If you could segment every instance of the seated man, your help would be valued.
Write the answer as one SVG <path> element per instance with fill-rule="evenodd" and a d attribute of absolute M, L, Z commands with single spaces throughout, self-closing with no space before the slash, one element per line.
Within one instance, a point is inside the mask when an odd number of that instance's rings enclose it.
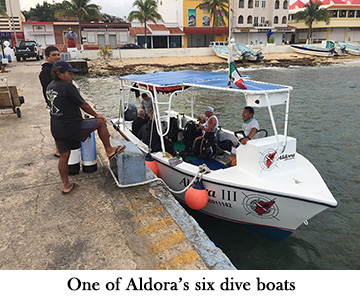
<path fill-rule="evenodd" d="M 205 110 L 205 118 L 201 118 L 200 116 L 197 117 L 198 121 L 204 125 L 200 125 L 196 128 L 201 131 L 201 135 L 196 137 L 195 136 L 195 141 L 201 138 L 205 135 L 206 132 L 215 132 L 218 130 L 219 124 L 217 117 L 213 114 L 214 110 L 211 106 L 208 106 Z"/>
<path fill-rule="evenodd" d="M 132 130 L 133 134 L 137 136 L 139 139 L 139 131 L 141 127 L 147 123 L 147 120 L 145 118 L 145 113 L 143 109 L 140 109 L 138 112 L 138 114 L 134 121 L 132 123 Z"/>
<path fill-rule="evenodd" d="M 257 139 L 258 137 L 259 124 L 257 120 L 253 117 L 254 115 L 254 110 L 252 107 L 248 106 L 246 107 L 245 107 L 242 114 L 242 118 L 243 122 L 242 129 L 244 133 L 245 137 L 241 140 L 241 144 L 244 145 L 250 140 L 253 139 Z"/>
<path fill-rule="evenodd" d="M 200 155 L 202 158 L 209 159 L 212 157 L 215 152 L 216 148 L 216 141 L 214 133 L 218 130 L 219 123 L 217 117 L 212 113 L 214 112 L 213 108 L 209 106 L 205 110 L 205 118 L 202 119 L 199 115 L 197 118 L 202 125 L 197 126 L 197 132 L 195 132 L 195 141 L 194 148 L 196 156 Z M 211 150 L 209 155 L 205 155 L 205 152 L 209 152 L 206 150 Z"/>

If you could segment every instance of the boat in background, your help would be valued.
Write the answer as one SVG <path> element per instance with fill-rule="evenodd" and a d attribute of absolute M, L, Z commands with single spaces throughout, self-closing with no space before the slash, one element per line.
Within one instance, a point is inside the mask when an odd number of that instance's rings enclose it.
<path fill-rule="evenodd" d="M 353 43 L 340 42 L 338 43 L 346 48 L 345 50 L 348 54 L 355 55 L 360 55 L 360 44 L 357 45 Z"/>
<path fill-rule="evenodd" d="M 298 53 L 317 56 L 328 57 L 338 55 L 335 43 L 332 41 L 325 41 L 325 43 L 319 44 L 294 44 L 290 45 L 293 51 L 297 52 Z"/>
<path fill-rule="evenodd" d="M 245 45 L 240 43 L 235 43 L 234 46 L 235 51 L 243 57 L 243 59 L 254 62 L 259 62 L 263 60 L 264 56 L 261 51 L 258 51 L 256 52 Z"/>
<path fill-rule="evenodd" d="M 229 53 L 229 47 L 227 46 L 223 46 L 215 45 L 217 46 L 212 46 L 213 51 L 214 51 L 217 56 L 224 59 L 228 59 Z M 240 61 L 243 59 L 242 55 L 237 52 L 233 51 L 232 54 L 234 61 Z"/>

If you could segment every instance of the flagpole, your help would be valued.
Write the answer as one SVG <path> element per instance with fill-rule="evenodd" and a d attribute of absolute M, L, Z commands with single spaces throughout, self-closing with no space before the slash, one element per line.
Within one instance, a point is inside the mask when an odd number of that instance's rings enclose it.
<path fill-rule="evenodd" d="M 228 43 L 229 50 L 228 61 L 229 72 L 228 85 L 227 85 L 230 89 L 231 85 L 231 77 L 230 68 L 230 64 L 233 60 L 232 51 L 231 39 L 232 39 L 231 35 L 232 25 L 232 13 L 231 4 L 231 0 L 229 0 L 229 9 L 228 24 L 229 28 Z"/>

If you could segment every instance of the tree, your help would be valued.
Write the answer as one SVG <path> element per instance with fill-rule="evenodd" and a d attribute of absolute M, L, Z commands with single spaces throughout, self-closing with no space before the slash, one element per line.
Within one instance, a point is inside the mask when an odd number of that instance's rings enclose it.
<path fill-rule="evenodd" d="M 48 4 L 45 0 L 42 5 L 38 3 L 35 7 L 36 8 L 30 8 L 30 10 L 28 11 L 24 11 L 22 12 L 26 19 L 27 20 L 35 20 L 41 22 L 51 22 L 55 20 L 55 19 L 54 15 L 56 11 L 61 9 L 62 8 L 61 3 Z"/>
<path fill-rule="evenodd" d="M 121 23 L 126 22 L 126 19 L 124 19 L 120 17 L 115 16 L 104 13 L 102 13 L 103 20 L 106 22 L 108 21 L 109 22 Z"/>
<path fill-rule="evenodd" d="M 101 20 L 102 16 L 100 10 L 102 8 L 98 5 L 88 3 L 92 0 L 73 0 L 69 1 L 63 1 L 62 6 L 63 8 L 56 12 L 55 15 L 57 18 L 63 16 L 73 18 L 79 22 L 79 35 L 81 44 L 82 44 L 81 31 L 81 26 L 80 22 L 95 20 Z"/>
<path fill-rule="evenodd" d="M 204 0 L 203 2 L 196 6 L 196 8 L 205 8 L 210 12 L 210 16 L 212 20 L 213 23 L 212 28 L 212 40 L 214 40 L 214 35 L 215 27 L 219 27 L 220 23 L 225 24 L 224 15 L 228 20 L 229 18 L 229 14 L 228 7 L 229 9 L 229 4 L 228 0 Z M 218 11 L 222 12 L 224 14 L 218 14 Z"/>
<path fill-rule="evenodd" d="M 147 21 L 153 21 L 156 25 L 156 20 L 163 20 L 162 16 L 158 13 L 157 8 L 157 4 L 156 0 L 135 0 L 133 4 L 134 8 L 136 6 L 138 10 L 139 11 L 132 11 L 130 12 L 128 17 L 128 21 L 131 22 L 136 19 L 140 21 L 141 24 L 144 24 L 145 36 L 145 48 L 147 48 L 147 44 L 146 25 Z"/>
<path fill-rule="evenodd" d="M 323 8 L 320 8 L 321 4 L 320 0 L 315 0 L 315 2 L 311 1 L 305 5 L 305 10 L 297 12 L 294 16 L 297 22 L 301 21 L 305 21 L 305 24 L 309 27 L 309 31 L 308 36 L 309 43 L 311 43 L 312 37 L 312 26 L 314 21 L 323 21 L 327 23 L 325 24 L 329 24 L 329 15 L 327 10 Z"/>

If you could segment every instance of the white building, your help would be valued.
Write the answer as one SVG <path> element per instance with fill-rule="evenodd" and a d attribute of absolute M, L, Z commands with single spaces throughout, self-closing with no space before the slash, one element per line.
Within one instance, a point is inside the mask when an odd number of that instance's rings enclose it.
<path fill-rule="evenodd" d="M 291 38 L 291 34 L 296 30 L 288 27 L 289 0 L 232 0 L 232 6 L 234 11 L 233 26 L 233 36 L 237 42 L 245 44 L 267 44 L 267 34 L 270 29 L 273 33 L 275 44 L 283 44 L 286 40 Z"/>
<path fill-rule="evenodd" d="M 2 40 L 8 40 L 11 44 L 11 46 L 14 46 L 17 39 L 23 39 L 23 35 L 21 26 L 21 22 L 25 21 L 25 19 L 21 12 L 19 0 L 0 0 L 0 4 L 3 9 L 9 17 L 3 16 L 0 17 L 0 36 Z"/>

